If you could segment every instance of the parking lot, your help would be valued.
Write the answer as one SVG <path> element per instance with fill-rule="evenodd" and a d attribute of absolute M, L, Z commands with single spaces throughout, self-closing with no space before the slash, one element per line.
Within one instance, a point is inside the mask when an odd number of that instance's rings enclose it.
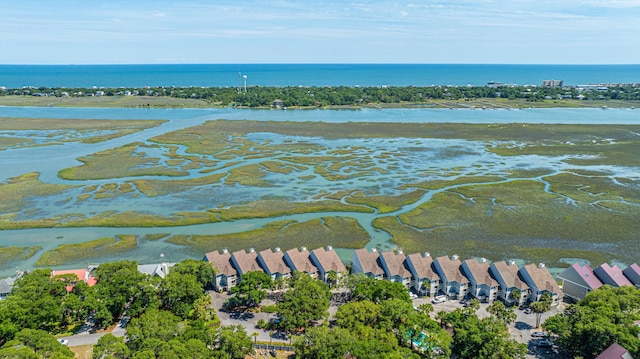
<path fill-rule="evenodd" d="M 539 338 L 532 338 L 532 333 L 543 330 L 540 328 L 535 328 L 535 313 L 528 314 L 523 310 L 519 309 L 515 309 L 517 317 L 515 322 L 509 326 L 509 333 L 511 337 L 519 342 L 527 344 L 529 349 L 528 358 L 562 358 L 556 346 L 549 347 L 539 347 L 535 345 L 533 339 Z M 414 299 L 414 306 L 418 306 L 424 303 L 429 303 L 433 305 L 434 309 L 431 317 L 435 318 L 435 313 L 443 310 L 448 312 L 464 306 L 457 300 L 448 300 L 442 303 L 433 304 L 430 297 L 423 297 L 425 298 Z M 550 317 L 564 310 L 564 303 L 560 303 L 557 307 L 552 307 L 550 311 L 542 314 L 541 323 Z M 478 317 L 483 318 L 491 315 L 485 310 L 489 304 L 485 303 L 481 303 L 479 310 L 477 312 Z"/>
<path fill-rule="evenodd" d="M 527 344 L 529 349 L 528 358 L 563 358 L 558 352 L 556 346 L 548 347 L 537 347 L 532 340 L 532 333 L 543 330 L 540 328 L 535 328 L 535 313 L 526 314 L 524 310 L 515 309 L 517 316 L 516 321 L 509 326 L 509 333 L 511 337 L 519 342 Z M 242 325 L 250 336 L 254 333 L 258 333 L 257 340 L 263 342 L 268 342 L 289 344 L 289 339 L 284 335 L 277 333 L 270 333 L 269 331 L 256 328 L 256 324 L 259 319 L 267 321 L 275 317 L 275 314 L 261 313 L 228 313 L 218 310 L 217 313 L 221 321 L 222 325 Z M 435 320 L 435 314 L 441 310 L 448 311 L 452 311 L 458 308 L 463 308 L 463 306 L 458 300 L 448 300 L 442 303 L 433 304 L 434 310 L 432 316 Z M 214 307 L 218 309 L 222 307 L 222 303 L 230 296 L 225 293 L 221 293 L 211 292 Z M 558 307 L 552 307 L 550 311 L 542 314 L 541 323 L 547 318 L 558 313 L 564 309 L 564 303 L 560 303 Z M 486 310 L 488 303 L 481 303 L 477 315 L 481 318 L 491 316 Z M 414 306 L 418 306 L 424 303 L 431 303 L 432 298 L 425 297 L 421 298 L 413 299 Z M 329 308 L 330 317 L 335 314 L 337 307 L 333 306 Z M 267 306 L 274 303 L 266 299 L 262 304 Z M 270 334 L 274 335 L 272 338 Z"/>

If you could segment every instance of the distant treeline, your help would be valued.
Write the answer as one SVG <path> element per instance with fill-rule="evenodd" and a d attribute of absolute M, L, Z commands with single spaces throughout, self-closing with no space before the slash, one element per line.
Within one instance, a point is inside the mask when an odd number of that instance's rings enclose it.
<path fill-rule="evenodd" d="M 0 95 L 50 96 L 59 97 L 108 96 L 164 96 L 180 98 L 202 99 L 220 106 L 262 107 L 269 106 L 296 107 L 315 107 L 376 104 L 424 103 L 433 100 L 466 100 L 489 98 L 521 99 L 534 102 L 553 99 L 598 100 L 640 100 L 640 87 L 630 85 L 594 86 L 582 88 L 576 87 L 493 86 L 462 86 L 458 87 L 440 86 L 418 87 L 261 87 L 238 88 L 230 87 L 174 87 L 110 88 L 67 88 L 29 87 L 17 89 L 4 89 Z"/>

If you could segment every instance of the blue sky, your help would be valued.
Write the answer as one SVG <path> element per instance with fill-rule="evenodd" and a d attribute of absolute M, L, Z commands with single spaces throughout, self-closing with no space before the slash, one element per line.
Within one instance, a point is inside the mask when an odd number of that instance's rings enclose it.
<path fill-rule="evenodd" d="M 143 63 L 428 63 L 581 64 L 640 64 L 640 0 L 512 0 L 372 1 L 258 0 L 242 1 L 140 0 L 76 1 L 27 0 L 4 2 L 0 15 L 0 64 L 120 64 Z"/>

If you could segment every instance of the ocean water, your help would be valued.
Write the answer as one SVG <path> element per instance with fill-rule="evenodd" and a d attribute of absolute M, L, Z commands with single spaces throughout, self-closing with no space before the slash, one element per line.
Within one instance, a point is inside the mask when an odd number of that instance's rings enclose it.
<path fill-rule="evenodd" d="M 491 81 L 519 85 L 540 85 L 542 81 L 552 79 L 563 80 L 565 85 L 575 85 L 599 83 L 640 83 L 640 65 L 509 65 L 487 64 L 239 64 L 177 64 L 171 65 L 0 65 L 0 85 L 9 88 L 19 88 L 24 86 L 47 87 L 123 87 L 168 86 L 229 87 L 244 86 L 245 76 L 247 86 L 422 86 L 441 85 L 464 86 L 469 85 L 482 86 Z"/>

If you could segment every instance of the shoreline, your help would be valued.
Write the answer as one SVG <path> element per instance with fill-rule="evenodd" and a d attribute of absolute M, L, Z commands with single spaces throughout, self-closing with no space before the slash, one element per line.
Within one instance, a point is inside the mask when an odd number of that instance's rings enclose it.
<path fill-rule="evenodd" d="M 355 105 L 299 106 L 282 107 L 266 106 L 224 106 L 220 104 L 200 99 L 186 99 L 163 96 L 99 96 L 77 97 L 44 97 L 17 95 L 0 96 L 0 106 L 17 107 L 59 107 L 80 108 L 84 107 L 93 108 L 176 108 L 195 109 L 209 108 L 220 109 L 224 108 L 270 110 L 313 110 L 322 109 L 326 110 L 395 109 L 450 109 L 493 110 L 497 109 L 514 110 L 536 108 L 548 109 L 557 108 L 626 108 L 633 109 L 640 106 L 640 101 L 630 100 L 591 100 L 557 99 L 537 101 L 528 101 L 520 99 L 487 98 L 451 100 L 429 100 L 422 102 L 379 103 L 370 103 Z"/>

